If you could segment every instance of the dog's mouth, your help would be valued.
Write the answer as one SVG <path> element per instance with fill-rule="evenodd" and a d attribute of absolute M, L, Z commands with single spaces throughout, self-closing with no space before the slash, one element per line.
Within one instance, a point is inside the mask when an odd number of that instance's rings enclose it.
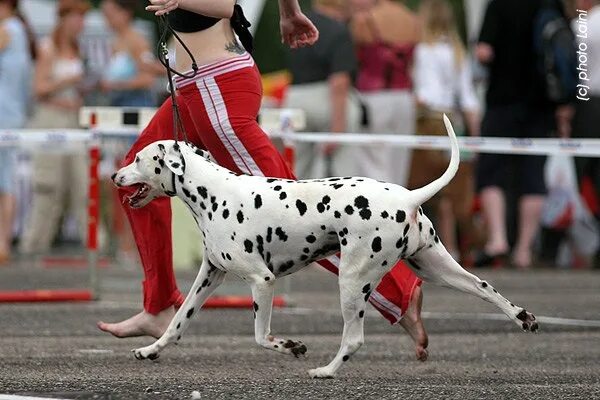
<path fill-rule="evenodd" d="M 138 189 L 131 195 L 126 197 L 130 207 L 135 208 L 141 207 L 142 201 L 146 199 L 149 194 L 151 187 L 147 184 L 141 183 L 136 185 Z"/>

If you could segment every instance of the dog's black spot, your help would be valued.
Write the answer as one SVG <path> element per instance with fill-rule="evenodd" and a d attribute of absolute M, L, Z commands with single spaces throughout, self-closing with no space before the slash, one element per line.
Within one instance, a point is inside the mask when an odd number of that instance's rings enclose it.
<path fill-rule="evenodd" d="M 269 278 L 268 276 L 264 278 L 265 281 L 269 281 L 270 280 L 270 276 Z"/>
<path fill-rule="evenodd" d="M 430 226 L 429 232 L 431 236 L 434 236 L 435 232 L 433 228 L 431 227 Z"/>
<path fill-rule="evenodd" d="M 180 166 L 180 164 L 176 162 L 174 163 L 173 163 L 170 165 L 174 168 L 179 168 Z"/>
<path fill-rule="evenodd" d="M 281 192 L 279 196 L 279 199 L 282 200 L 286 199 L 287 197 L 287 196 L 286 192 Z"/>
<path fill-rule="evenodd" d="M 209 281 L 207 277 L 203 282 L 201 286 L 202 287 L 207 287 L 209 285 Z"/>
<path fill-rule="evenodd" d="M 418 210 L 419 214 L 422 215 L 423 215 L 423 212 L 422 207 L 419 207 Z"/>
<path fill-rule="evenodd" d="M 365 208 L 369 207 L 369 201 L 363 196 L 358 196 L 357 198 L 356 196 L 354 203 L 357 208 Z"/>
<path fill-rule="evenodd" d="M 347 244 L 347 239 L 345 238 L 341 240 L 341 244 L 342 246 L 346 246 Z"/>
<path fill-rule="evenodd" d="M 279 179 L 270 178 L 268 180 L 267 178 L 267 183 L 271 183 L 276 181 Z"/>
<path fill-rule="evenodd" d="M 304 253 L 309 253 L 310 251 L 311 250 L 307 247 L 303 248 L 303 250 Z"/>
<path fill-rule="evenodd" d="M 253 244 L 250 240 L 246 239 L 244 242 L 245 251 L 248 253 L 252 253 L 253 249 Z"/>
<path fill-rule="evenodd" d="M 208 212 L 208 216 L 209 220 L 213 221 L 212 220 L 212 212 Z"/>
<path fill-rule="evenodd" d="M 318 212 L 321 213 L 323 213 L 325 210 L 325 205 L 322 203 L 318 203 L 316 207 Z"/>
<path fill-rule="evenodd" d="M 365 293 L 369 292 L 371 288 L 371 284 L 369 283 L 368 283 L 362 288 L 362 292 Z"/>
<path fill-rule="evenodd" d="M 329 185 L 331 186 L 336 190 L 344 186 L 342 185 L 344 184 L 333 184 Z"/>
<path fill-rule="evenodd" d="M 405 211 L 401 210 L 398 210 L 396 214 L 396 221 L 397 223 L 401 223 L 405 221 L 406 217 L 406 215 Z"/>
<path fill-rule="evenodd" d="M 304 254 L 300 256 L 300 260 L 302 261 L 306 261 L 309 257 L 308 255 Z"/>
<path fill-rule="evenodd" d="M 419 222 L 418 226 L 419 228 L 420 233 L 422 230 L 422 222 Z"/>
<path fill-rule="evenodd" d="M 403 234 L 404 235 L 406 235 L 408 232 L 410 228 L 410 224 L 407 223 L 404 229 Z"/>
<path fill-rule="evenodd" d="M 381 214 L 381 217 L 385 219 L 389 216 L 388 212 L 387 211 L 383 211 Z"/>
<path fill-rule="evenodd" d="M 255 312 L 258 311 L 259 307 L 257 303 L 255 302 L 253 302 L 253 307 Z"/>
<path fill-rule="evenodd" d="M 191 195 L 191 193 L 187 188 L 183 187 L 182 186 L 182 191 L 185 196 L 189 198 Z"/>
<path fill-rule="evenodd" d="M 485 288 L 489 285 L 484 281 L 483 283 L 482 281 L 482 287 Z"/>
<path fill-rule="evenodd" d="M 494 287 L 493 291 L 494 293 L 498 293 L 498 292 Z"/>
<path fill-rule="evenodd" d="M 272 235 L 273 231 L 272 227 L 268 227 L 267 231 L 266 240 L 269 244 L 270 243 L 272 239 Z"/>
<path fill-rule="evenodd" d="M 284 242 L 287 241 L 288 237 L 286 233 L 281 227 L 277 227 L 275 230 L 275 234 L 277 235 L 280 240 Z"/>
<path fill-rule="evenodd" d="M 237 216 L 236 214 L 237 219 L 240 224 L 243 223 L 244 219 L 244 215 L 242 211 L 240 211 L 242 210 L 238 211 Z"/>
<path fill-rule="evenodd" d="M 306 237 L 306 241 L 310 243 L 314 243 L 316 241 L 316 237 L 315 236 L 311 234 Z"/>
<path fill-rule="evenodd" d="M 321 225 L 320 229 L 321 227 L 321 230 L 326 230 L 326 226 L 325 225 Z"/>
<path fill-rule="evenodd" d="M 196 196 L 192 194 L 190 197 L 191 201 L 195 203 L 197 201 L 197 197 Z"/>
<path fill-rule="evenodd" d="M 159 159 L 158 162 L 161 167 L 164 167 L 165 165 L 165 163 L 163 159 Z"/>
<path fill-rule="evenodd" d="M 341 214 L 340 212 L 336 210 L 334 213 L 334 217 L 339 219 L 340 217 L 341 219 Z"/>
<path fill-rule="evenodd" d="M 230 261 L 232 260 L 232 258 L 230 254 L 228 253 L 225 254 L 227 259 Z"/>
<path fill-rule="evenodd" d="M 186 317 L 189 319 L 192 316 L 194 312 L 194 308 L 193 307 L 191 308 L 187 311 Z"/>
<path fill-rule="evenodd" d="M 302 216 L 305 214 L 307 210 L 307 206 L 304 202 L 300 200 L 296 200 L 296 206 L 299 212 L 300 216 Z"/>
<path fill-rule="evenodd" d="M 180 329 L 181 323 L 179 322 L 176 327 L 176 329 Z"/>
<path fill-rule="evenodd" d="M 354 213 L 354 209 L 351 205 L 347 205 L 344 210 L 345 210 L 345 211 L 348 215 L 352 215 Z"/>
<path fill-rule="evenodd" d="M 381 251 L 382 247 L 382 242 L 381 237 L 378 236 L 373 239 L 371 247 L 374 252 L 378 252 Z"/>
<path fill-rule="evenodd" d="M 341 231 L 337 234 L 341 237 L 342 237 L 346 234 L 345 233 L 343 230 Z"/>
<path fill-rule="evenodd" d="M 439 243 L 439 241 L 440 241 L 438 236 L 436 235 L 434 238 L 435 243 Z"/>
<path fill-rule="evenodd" d="M 222 215 L 223 219 L 227 219 L 229 215 L 230 214 L 228 209 L 224 209 Z"/>
<path fill-rule="evenodd" d="M 177 340 L 178 342 L 181 338 L 181 335 L 178 335 Z"/>
<path fill-rule="evenodd" d="M 371 294 L 371 291 L 369 291 L 365 294 L 364 299 L 365 302 L 368 301 Z"/>
<path fill-rule="evenodd" d="M 155 170 L 155 174 L 159 175 L 160 173 L 161 175 L 161 168 L 156 167 Z"/>
<path fill-rule="evenodd" d="M 257 193 L 254 200 L 255 208 L 258 209 L 262 206 L 262 197 L 258 194 Z"/>
<path fill-rule="evenodd" d="M 367 208 L 365 208 L 360 210 L 359 214 L 363 220 L 369 220 L 372 214 L 372 212 Z"/>
<path fill-rule="evenodd" d="M 178 180 L 182 185 L 184 181 L 184 177 L 182 176 L 178 176 Z"/>
<path fill-rule="evenodd" d="M 387 266 L 388 263 L 387 260 L 385 260 L 382 262 L 382 266 Z"/>
<path fill-rule="evenodd" d="M 206 187 L 202 186 L 197 187 L 197 189 L 200 196 L 205 199 L 209 196 L 208 195 Z"/>
<path fill-rule="evenodd" d="M 331 200 L 332 199 L 328 196 L 326 195 L 322 198 L 321 202 L 325 204 L 328 204 Z"/>
<path fill-rule="evenodd" d="M 359 318 L 363 318 L 364 316 L 364 310 L 361 310 L 358 315 L 359 315 Z"/>
<path fill-rule="evenodd" d="M 344 354 L 343 359 L 344 362 L 348 360 L 350 357 L 349 355 L 345 355 Z"/>
<path fill-rule="evenodd" d="M 212 203 L 212 211 L 215 212 L 216 212 L 217 208 L 218 208 L 218 204 L 216 203 Z"/>
<path fill-rule="evenodd" d="M 283 273 L 290 269 L 294 266 L 294 261 L 292 260 L 288 260 L 288 261 L 280 265 L 279 270 L 280 273 Z"/>

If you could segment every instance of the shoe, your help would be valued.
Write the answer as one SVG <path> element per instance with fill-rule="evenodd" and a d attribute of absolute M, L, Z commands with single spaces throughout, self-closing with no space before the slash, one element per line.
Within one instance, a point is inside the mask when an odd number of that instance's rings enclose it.
<path fill-rule="evenodd" d="M 482 250 L 475 259 L 474 264 L 475 267 L 500 267 L 505 266 L 508 253 L 500 253 L 493 255 L 489 254 Z"/>

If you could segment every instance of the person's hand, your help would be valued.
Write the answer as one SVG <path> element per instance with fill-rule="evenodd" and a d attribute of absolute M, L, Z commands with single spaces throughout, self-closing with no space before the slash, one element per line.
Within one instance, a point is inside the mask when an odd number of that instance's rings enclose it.
<path fill-rule="evenodd" d="M 179 6 L 179 0 L 148 0 L 151 4 L 144 9 L 147 11 L 154 12 L 156 16 L 160 16 L 178 8 Z"/>
<path fill-rule="evenodd" d="M 298 12 L 291 15 L 281 15 L 280 20 L 280 26 L 282 42 L 292 48 L 298 48 L 312 45 L 318 40 L 319 32 L 312 22 L 301 12 Z"/>
<path fill-rule="evenodd" d="M 494 56 L 494 50 L 492 46 L 486 43 L 481 42 L 476 45 L 475 50 L 475 55 L 478 61 L 483 64 L 488 64 L 493 60 Z"/>

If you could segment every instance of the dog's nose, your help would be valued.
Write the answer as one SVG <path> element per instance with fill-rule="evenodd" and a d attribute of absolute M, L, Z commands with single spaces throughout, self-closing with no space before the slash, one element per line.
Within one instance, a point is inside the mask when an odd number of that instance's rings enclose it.
<path fill-rule="evenodd" d="M 111 179 L 114 183 L 117 173 L 116 172 L 111 176 Z"/>

